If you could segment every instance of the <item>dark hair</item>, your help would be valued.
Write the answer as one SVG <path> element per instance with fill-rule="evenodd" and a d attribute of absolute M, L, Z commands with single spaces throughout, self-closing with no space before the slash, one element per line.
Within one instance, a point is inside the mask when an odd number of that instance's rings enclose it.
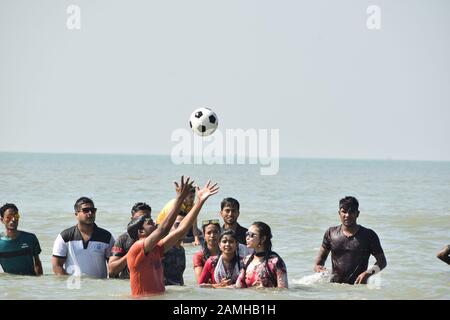
<path fill-rule="evenodd" d="M 207 259 L 211 256 L 211 253 L 208 248 L 206 240 L 203 240 L 201 243 L 203 254 L 203 263 L 205 263 Z M 207 226 L 212 225 L 216 226 L 217 230 L 218 228 L 219 233 L 221 232 L 221 228 L 220 224 L 216 223 L 208 223 L 210 224 L 206 224 L 202 225 L 202 228 L 204 236 L 205 236 L 205 231 Z"/>
<path fill-rule="evenodd" d="M 134 204 L 131 210 L 131 214 L 133 217 L 135 213 L 139 211 L 150 211 L 151 214 L 151 207 L 147 204 L 144 202 L 138 202 Z"/>
<path fill-rule="evenodd" d="M 231 264 L 233 266 L 237 263 L 239 271 L 241 268 L 240 264 L 239 249 L 239 241 L 236 234 L 233 230 L 229 229 L 230 230 L 225 230 L 222 232 L 221 233 L 219 237 L 219 245 L 221 240 L 224 236 L 231 236 L 236 242 L 236 252 L 235 256 L 232 261 Z M 220 257 L 221 253 L 221 251 L 219 251 L 219 253 L 218 257 Z M 216 262 L 216 264 L 218 260 L 217 258 Z"/>
<path fill-rule="evenodd" d="M 11 203 L 5 203 L 0 209 L 0 214 L 2 218 L 4 217 L 4 213 L 9 209 L 11 209 L 17 213 L 18 213 L 18 209 L 17 206 Z"/>
<path fill-rule="evenodd" d="M 341 199 L 339 202 L 339 209 L 343 209 L 347 212 L 358 212 L 359 206 L 358 200 L 355 197 L 351 196 L 346 196 L 346 197 Z"/>
<path fill-rule="evenodd" d="M 133 219 L 128 223 L 127 228 L 127 232 L 130 237 L 131 238 L 136 241 L 138 240 L 138 231 L 142 229 L 146 218 L 145 216 L 140 216 L 138 217 Z"/>
<path fill-rule="evenodd" d="M 86 197 L 80 197 L 75 203 L 74 208 L 75 212 L 78 212 L 83 204 L 92 204 L 94 207 L 94 203 L 90 198 Z"/>
<path fill-rule="evenodd" d="M 272 235 L 270 226 L 263 222 L 259 221 L 252 223 L 253 227 L 254 225 L 258 230 L 260 239 L 265 236 L 265 240 L 263 244 L 265 255 L 265 257 L 268 257 L 272 251 L 272 241 L 271 243 Z"/>
<path fill-rule="evenodd" d="M 233 230 L 230 229 L 222 231 L 220 235 L 219 236 L 219 241 L 226 235 L 228 235 L 235 239 L 237 242 L 238 244 L 239 242 L 239 241 L 236 234 Z"/>
<path fill-rule="evenodd" d="M 278 258 L 279 256 L 277 253 L 272 251 L 272 241 L 271 243 L 272 235 L 270 226 L 265 223 L 260 221 L 257 221 L 251 224 L 258 229 L 260 238 L 265 237 L 265 240 L 263 244 L 264 252 L 264 259 L 265 263 L 273 284 L 277 285 L 277 278 L 272 273 L 268 265 L 268 261 L 271 255 L 276 255 Z M 252 261 L 256 253 L 252 253 L 252 254 L 247 262 L 244 266 L 244 275 L 247 269 L 247 268 Z"/>
<path fill-rule="evenodd" d="M 232 208 L 236 208 L 239 212 L 240 208 L 240 205 L 238 201 L 238 200 L 235 199 L 230 197 L 226 197 L 228 198 L 224 198 L 221 203 L 221 209 L 222 211 L 224 207 L 228 206 Z"/>
<path fill-rule="evenodd" d="M 209 220 L 210 222 L 206 224 L 202 224 L 202 230 L 204 235 L 205 233 L 206 227 L 210 225 L 213 225 L 217 227 L 220 234 L 221 230 L 221 227 L 217 219 L 217 224 L 216 222 L 212 222 L 212 220 Z"/>

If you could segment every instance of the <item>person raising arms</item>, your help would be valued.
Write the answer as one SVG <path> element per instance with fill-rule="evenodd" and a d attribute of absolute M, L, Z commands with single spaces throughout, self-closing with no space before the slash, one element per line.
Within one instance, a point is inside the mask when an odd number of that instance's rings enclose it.
<path fill-rule="evenodd" d="M 169 233 L 180 210 L 181 204 L 190 192 L 194 181 L 190 181 L 188 176 L 185 182 L 182 175 L 180 185 L 176 181 L 175 184 L 177 194 L 175 203 L 170 212 L 160 225 L 156 226 L 154 221 L 150 218 L 140 217 L 131 221 L 128 226 L 127 231 L 132 239 L 137 240 L 130 249 L 127 256 L 127 264 L 130 271 L 130 280 L 131 292 L 133 296 L 137 296 L 162 293 L 165 291 L 162 259 L 165 252 L 171 249 L 178 240 L 185 235 L 197 217 L 203 205 L 210 196 L 216 194 L 220 188 L 215 184 L 211 184 L 210 180 L 201 190 L 197 186 L 197 201 L 175 231 Z"/>

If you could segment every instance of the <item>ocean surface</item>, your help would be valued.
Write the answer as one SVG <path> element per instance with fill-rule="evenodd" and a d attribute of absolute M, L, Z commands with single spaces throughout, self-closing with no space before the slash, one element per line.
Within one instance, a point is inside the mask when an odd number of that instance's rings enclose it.
<path fill-rule="evenodd" d="M 220 203 L 223 198 L 230 196 L 239 200 L 241 204 L 239 223 L 247 227 L 256 220 L 267 222 L 273 229 L 273 249 L 283 257 L 288 269 L 289 289 L 212 289 L 200 288 L 195 284 L 191 256 L 200 248 L 186 245 L 187 265 L 184 275 L 186 285 L 182 287 L 167 287 L 167 293 L 147 299 L 222 299 L 229 300 L 270 299 L 450 299 L 450 267 L 436 258 L 436 253 L 445 245 L 450 244 L 450 162 L 294 159 L 281 159 L 279 174 L 272 176 L 261 176 L 259 165 L 173 165 L 169 156 L 24 154 L 0 153 L 0 203 L 11 202 L 18 205 L 21 216 L 19 229 L 35 233 L 41 243 L 44 273 L 42 277 L 18 276 L 0 273 L 0 299 L 131 299 L 129 281 L 112 279 L 99 280 L 84 278 L 78 283 L 53 275 L 50 262 L 53 242 L 60 231 L 76 224 L 73 208 L 74 202 L 81 196 L 92 197 L 98 210 L 96 223 L 109 231 L 116 237 L 123 232 L 130 218 L 130 209 L 135 202 L 144 201 L 151 205 L 154 215 L 175 195 L 173 184 L 182 174 L 192 176 L 201 186 L 209 179 L 219 183 L 221 188 L 218 194 L 210 198 L 202 210 L 199 219 L 219 218 Z M 347 195 L 358 197 L 361 212 L 358 223 L 375 231 L 379 236 L 388 261 L 387 268 L 372 278 L 368 285 L 351 286 L 329 283 L 327 278 L 313 273 L 312 268 L 326 229 L 339 224 L 338 200 Z M 325 266 L 331 269 L 330 256 Z"/>

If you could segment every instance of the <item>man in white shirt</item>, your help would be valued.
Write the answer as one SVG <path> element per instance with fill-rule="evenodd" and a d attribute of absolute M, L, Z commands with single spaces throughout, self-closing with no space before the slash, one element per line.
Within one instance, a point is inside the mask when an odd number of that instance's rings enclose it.
<path fill-rule="evenodd" d="M 85 196 L 76 201 L 74 206 L 76 219 L 78 224 L 61 232 L 56 239 L 53 246 L 52 259 L 52 264 L 53 270 L 56 275 L 74 275 L 79 276 L 83 275 L 96 278 L 107 278 L 107 264 L 108 260 L 111 255 L 111 250 L 115 242 L 113 237 L 110 232 L 98 227 L 95 222 L 97 208 L 95 208 L 93 201 Z"/>

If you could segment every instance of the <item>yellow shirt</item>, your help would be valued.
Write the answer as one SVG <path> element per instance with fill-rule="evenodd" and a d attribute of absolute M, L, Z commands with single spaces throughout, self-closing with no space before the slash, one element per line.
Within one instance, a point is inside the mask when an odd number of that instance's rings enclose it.
<path fill-rule="evenodd" d="M 156 222 L 156 224 L 161 224 L 162 222 L 169 213 L 173 206 L 174 206 L 176 199 L 173 199 L 169 201 L 160 212 L 157 217 Z M 187 213 L 192 209 L 193 205 L 188 206 L 183 203 L 182 204 L 180 210 L 185 212 Z"/>

